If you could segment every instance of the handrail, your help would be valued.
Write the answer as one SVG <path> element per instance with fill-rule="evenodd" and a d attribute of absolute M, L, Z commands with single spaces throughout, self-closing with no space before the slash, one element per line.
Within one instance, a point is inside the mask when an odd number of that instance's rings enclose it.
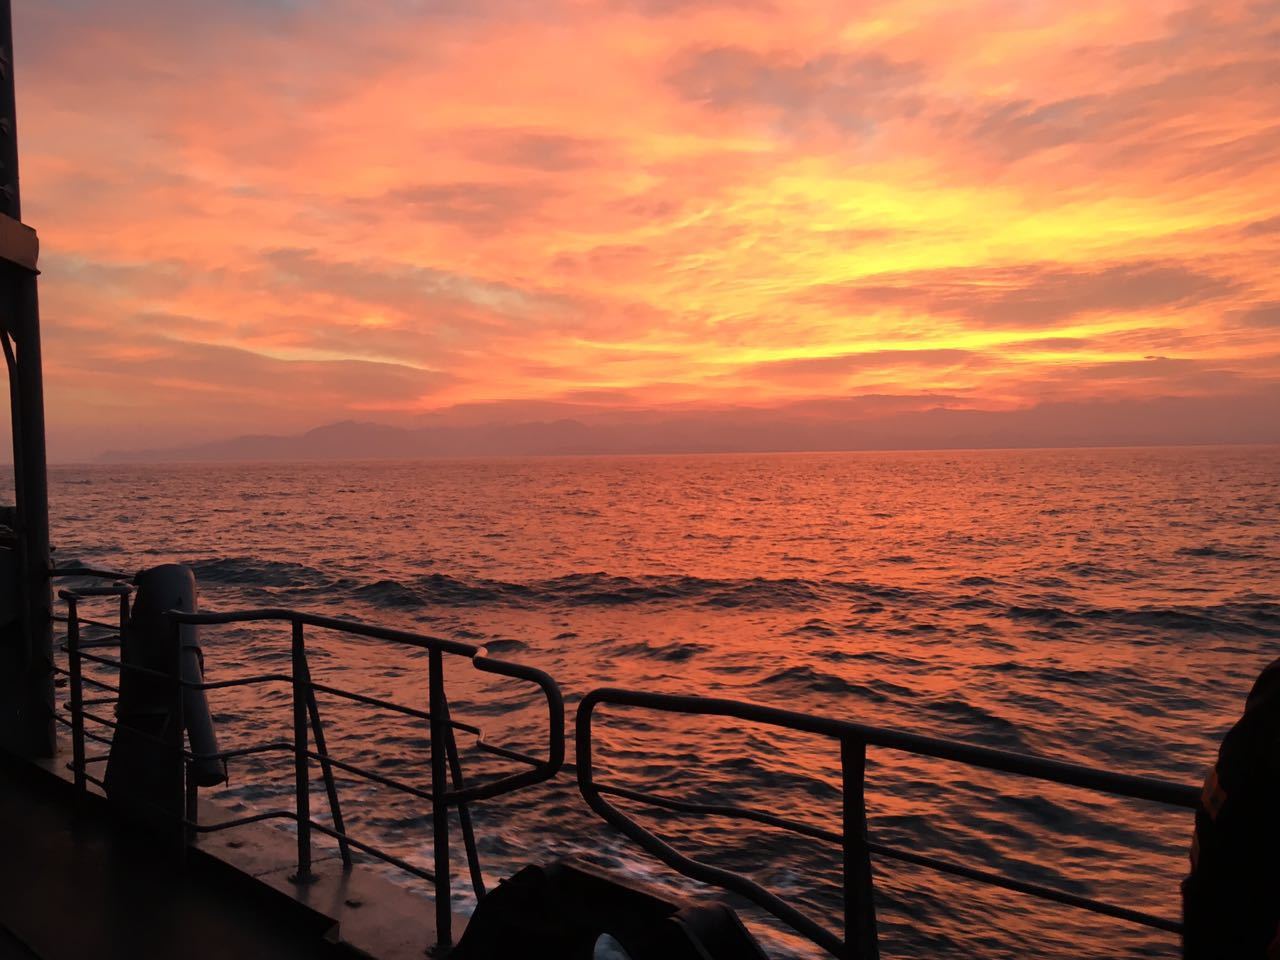
<path fill-rule="evenodd" d="M 66 577 L 88 577 L 124 581 L 132 581 L 131 575 L 85 565 L 78 564 L 62 567 L 52 567 L 47 571 L 50 579 Z"/>
<path fill-rule="evenodd" d="M 442 797 L 450 803 L 488 799 L 546 780 L 560 769 L 564 760 L 564 704 L 558 685 L 546 672 L 533 667 L 491 658 L 482 646 L 344 619 L 281 608 L 262 608 L 235 611 L 198 613 L 173 610 L 165 614 L 176 624 L 219 625 L 234 623 L 276 621 L 343 632 L 353 635 L 399 643 L 433 652 L 448 653 L 468 658 L 476 670 L 534 683 L 542 691 L 547 707 L 548 757 L 544 760 L 520 757 L 536 765 L 531 770 L 507 776 L 481 786 L 458 790 L 446 790 Z M 411 709 L 392 702 L 361 695 L 364 702 L 379 700 L 375 705 L 401 711 Z M 305 686 L 353 699 L 349 693 L 332 687 L 316 685 L 307 679 Z M 481 731 L 477 744 L 483 749 L 488 748 Z M 183 682 L 182 686 L 198 688 L 202 685 Z M 224 685 L 233 685 L 235 681 L 225 681 Z"/>
<path fill-rule="evenodd" d="M 194 612 L 171 610 L 166 614 L 178 623 L 202 625 L 223 625 L 233 623 L 272 621 L 297 622 L 310 626 L 325 628 L 360 636 L 397 642 L 429 650 L 434 649 L 469 657 L 474 656 L 481 648 L 472 644 L 365 623 L 351 619 L 321 615 L 287 608 L 251 608 L 238 610 L 215 612 Z"/>
<path fill-rule="evenodd" d="M 873 960 L 879 956 L 870 855 L 875 854 L 1166 931 L 1180 932 L 1182 926 L 1174 920 L 869 841 L 864 800 L 866 747 L 882 747 L 1091 790 L 1194 810 L 1200 793 L 1194 787 L 853 722 L 727 699 L 602 688 L 589 692 L 579 704 L 576 721 L 576 766 L 580 792 L 591 809 L 653 856 L 683 874 L 742 895 L 830 953 L 851 960 Z M 843 822 L 839 831 L 732 805 L 698 803 L 594 782 L 592 720 L 596 707 L 603 704 L 650 709 L 664 712 L 719 717 L 766 724 L 834 739 L 840 743 L 843 796 Z M 604 799 L 607 794 L 658 807 L 698 815 L 724 816 L 757 821 L 843 847 L 844 936 L 837 935 L 745 876 L 686 856 Z"/>
<path fill-rule="evenodd" d="M 186 814 L 176 818 L 186 835 L 212 832 L 264 820 L 284 818 L 297 823 L 298 868 L 296 882 L 312 880 L 311 831 L 337 839 L 344 865 L 350 866 L 350 846 L 435 884 L 436 929 L 440 947 L 452 943 L 448 807 L 457 807 L 471 881 L 478 900 L 486 894 L 468 804 L 512 792 L 554 777 L 564 763 L 564 704 L 558 685 L 548 674 L 535 668 L 489 657 L 483 647 L 357 621 L 280 608 L 271 608 L 199 613 L 171 610 L 164 615 L 175 635 L 173 649 L 180 649 L 176 635 L 183 625 L 218 625 L 254 622 L 285 622 L 291 626 L 291 666 L 289 670 L 223 680 L 194 682 L 182 678 L 176 655 L 164 670 L 86 652 L 80 638 L 79 601 L 87 598 L 120 595 L 120 632 L 125 631 L 130 588 L 122 584 L 61 590 L 58 594 L 66 603 L 68 670 L 54 669 L 68 677 L 68 718 L 55 718 L 71 727 L 73 746 L 72 768 L 78 788 L 103 782 L 87 774 L 86 765 L 105 759 L 84 757 L 84 740 L 107 741 L 83 729 L 86 720 L 114 730 L 120 723 L 84 709 L 98 701 L 85 701 L 81 691 L 85 683 L 117 692 L 115 687 L 81 673 L 82 660 L 166 682 L 173 691 L 177 736 L 160 737 L 132 729 L 131 734 L 178 761 Z M 429 791 L 329 755 L 316 699 L 317 691 L 427 721 L 431 735 Z M 311 680 L 305 640 L 306 626 L 425 649 L 428 653 L 428 711 L 418 709 Z M 540 690 L 547 709 L 547 749 L 545 759 L 487 743 L 481 727 L 451 718 L 444 688 L 444 655 L 462 656 L 481 672 L 531 683 Z M 214 690 L 265 683 L 286 683 L 292 687 L 293 737 L 206 754 L 186 747 L 181 716 L 184 690 Z M 435 868 L 427 871 L 370 844 L 349 836 L 342 819 L 333 768 L 431 802 Z M 197 760 L 232 758 L 278 751 L 293 754 L 295 809 L 271 811 L 209 825 L 197 823 L 197 788 L 186 768 Z M 464 781 L 454 729 L 474 734 L 476 748 L 526 765 L 531 768 L 468 787 Z M 333 826 L 314 821 L 310 815 L 310 761 L 320 762 Z M 174 816 L 157 800 L 158 812 Z"/>

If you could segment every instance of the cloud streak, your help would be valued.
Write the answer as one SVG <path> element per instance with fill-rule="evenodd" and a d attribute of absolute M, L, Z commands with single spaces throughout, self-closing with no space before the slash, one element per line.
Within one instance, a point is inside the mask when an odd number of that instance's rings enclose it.
<path fill-rule="evenodd" d="M 147 431 L 159 443 L 298 429 L 360 414 L 407 421 L 454 407 L 510 411 L 580 401 L 605 410 L 839 407 L 838 398 L 950 396 L 973 408 L 1010 411 L 1048 403 L 1250 396 L 1280 380 L 1275 261 L 1280 234 L 1280 7 L 1246 0 L 1159 0 L 1130 8 L 1107 1 L 948 4 L 674 0 L 362 4 L 349 0 L 97 5 L 80 0 L 48 0 L 15 10 L 25 213 L 42 234 L 51 436 L 56 456 L 90 456 L 111 429 Z"/>

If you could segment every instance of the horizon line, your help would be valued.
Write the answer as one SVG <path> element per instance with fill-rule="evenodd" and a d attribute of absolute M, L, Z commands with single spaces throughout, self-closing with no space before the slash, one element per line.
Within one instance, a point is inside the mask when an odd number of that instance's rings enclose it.
<path fill-rule="evenodd" d="M 95 459 L 50 459 L 50 467 L 97 467 L 275 463 L 281 464 L 458 462 L 569 459 L 623 459 L 664 457 L 799 456 L 818 454 L 937 453 L 992 453 L 1005 452 L 1135 450 L 1280 447 L 1280 441 L 1268 440 L 1245 441 L 1218 441 L 1091 443 L 1046 445 L 936 446 L 869 447 L 863 448 L 837 447 L 802 449 L 653 451 L 580 453 L 562 452 L 465 455 L 385 457 L 345 457 L 227 458 L 160 458 L 112 459 L 101 456 Z M 0 467 L 12 469 L 12 460 L 0 460 Z"/>

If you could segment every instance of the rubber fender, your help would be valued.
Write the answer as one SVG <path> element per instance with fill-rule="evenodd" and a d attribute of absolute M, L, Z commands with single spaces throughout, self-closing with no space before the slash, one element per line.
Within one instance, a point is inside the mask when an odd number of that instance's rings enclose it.
<path fill-rule="evenodd" d="M 124 668 L 121 673 L 117 715 L 119 726 L 113 739 L 106 779 L 108 794 L 148 806 L 162 805 L 159 798 L 167 795 L 161 785 L 170 782 L 163 772 L 172 761 L 161 742 L 172 732 L 173 684 L 167 677 Z M 165 613 L 171 610 L 194 612 L 199 608 L 195 576 L 188 566 L 168 563 L 139 572 L 135 578 L 136 592 L 131 614 L 121 637 L 122 663 L 171 676 L 176 652 L 184 682 L 203 683 L 203 658 L 197 625 L 181 624 L 177 633 L 178 650 L 173 649 L 175 634 Z M 226 762 L 218 756 L 217 738 L 204 690 L 185 687 L 182 692 L 182 718 L 193 759 L 187 772 L 194 784 L 209 787 L 226 781 Z"/>

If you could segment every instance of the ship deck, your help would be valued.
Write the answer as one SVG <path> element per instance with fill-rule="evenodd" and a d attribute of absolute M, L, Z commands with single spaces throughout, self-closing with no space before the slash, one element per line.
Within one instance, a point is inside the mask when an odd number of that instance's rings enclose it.
<path fill-rule="evenodd" d="M 217 958 L 297 958 L 376 957 L 380 960 L 422 960 L 435 938 L 430 901 L 361 866 L 345 872 L 337 860 L 316 862 L 317 881 L 304 886 L 291 882 L 292 837 L 269 825 L 208 838 L 182 854 L 116 819 L 103 796 L 76 795 L 54 761 L 36 764 L 0 755 L 0 842 L 9 868 L 0 872 L 0 959 L 81 960 L 85 957 L 124 958 L 150 957 Z"/>

